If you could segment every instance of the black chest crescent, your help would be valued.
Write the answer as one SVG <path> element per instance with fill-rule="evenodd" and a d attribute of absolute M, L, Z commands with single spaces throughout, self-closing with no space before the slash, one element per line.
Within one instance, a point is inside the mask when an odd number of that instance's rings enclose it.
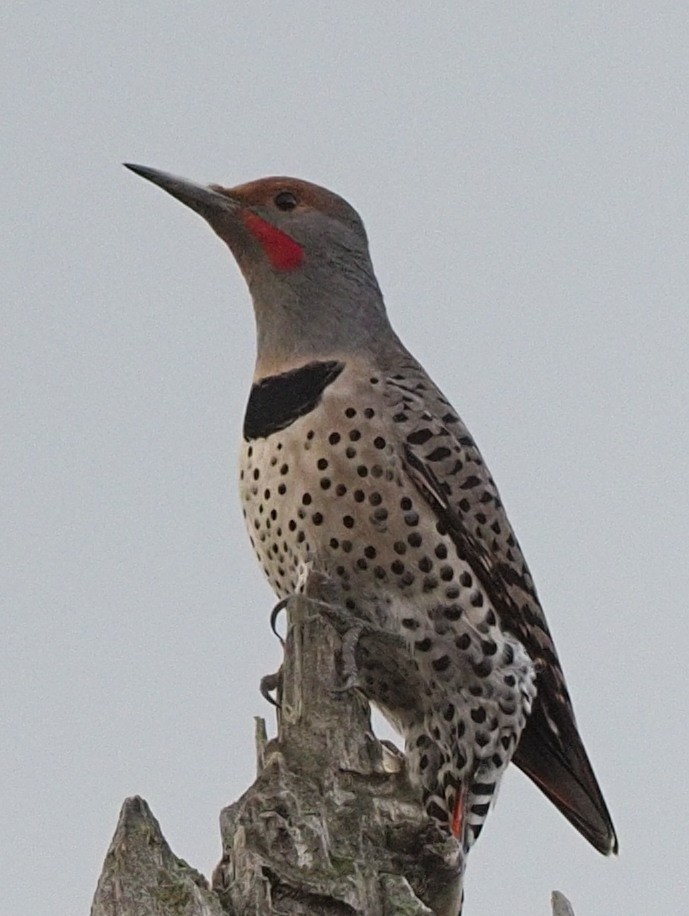
<path fill-rule="evenodd" d="M 244 419 L 243 436 L 246 441 L 267 437 L 290 426 L 295 420 L 309 413 L 318 405 L 324 391 L 340 374 L 344 368 L 344 363 L 332 361 L 310 363 L 291 371 L 262 379 L 252 387 Z"/>

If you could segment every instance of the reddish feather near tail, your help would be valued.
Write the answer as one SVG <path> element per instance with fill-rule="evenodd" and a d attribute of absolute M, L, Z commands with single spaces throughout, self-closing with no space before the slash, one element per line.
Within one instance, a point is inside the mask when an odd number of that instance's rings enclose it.
<path fill-rule="evenodd" d="M 463 826 L 463 803 L 464 793 L 459 789 L 455 797 L 451 820 L 451 832 L 456 839 L 460 839 Z"/>

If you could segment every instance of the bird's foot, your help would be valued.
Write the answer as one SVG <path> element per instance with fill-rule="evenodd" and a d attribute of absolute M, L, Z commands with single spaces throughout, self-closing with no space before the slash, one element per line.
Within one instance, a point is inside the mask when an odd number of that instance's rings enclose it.
<path fill-rule="evenodd" d="M 261 679 L 259 687 L 261 694 L 266 701 L 277 708 L 281 708 L 281 696 L 283 673 L 282 666 L 275 672 L 264 676 Z"/>
<path fill-rule="evenodd" d="M 301 594 L 305 595 L 311 604 L 323 609 L 330 610 L 335 609 L 336 605 L 329 602 L 321 598 L 317 597 L 317 587 L 328 581 L 326 577 L 319 574 L 312 574 L 309 582 L 310 584 L 315 575 L 318 575 L 318 584 L 296 591 L 290 595 L 279 600 L 272 609 L 270 616 L 270 626 L 272 631 L 284 647 L 285 643 L 285 638 L 279 633 L 277 628 L 279 616 L 288 606 L 291 600 Z"/>

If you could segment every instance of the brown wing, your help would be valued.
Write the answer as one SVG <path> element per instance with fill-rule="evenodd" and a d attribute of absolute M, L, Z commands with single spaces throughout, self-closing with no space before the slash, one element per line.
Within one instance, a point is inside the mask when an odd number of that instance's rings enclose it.
<path fill-rule="evenodd" d="M 451 536 L 461 558 L 468 562 L 489 596 L 504 628 L 521 640 L 537 669 L 537 698 L 513 759 L 593 846 L 604 854 L 617 851 L 617 840 L 612 822 L 576 726 L 573 710 L 557 654 L 529 571 L 508 520 L 495 485 L 471 436 L 452 408 L 415 362 L 388 380 L 387 395 L 403 440 L 403 461 L 408 476 Z"/>

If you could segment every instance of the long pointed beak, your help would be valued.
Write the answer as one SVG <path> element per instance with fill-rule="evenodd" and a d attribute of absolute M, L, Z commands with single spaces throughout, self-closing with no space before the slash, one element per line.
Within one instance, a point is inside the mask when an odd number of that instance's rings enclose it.
<path fill-rule="evenodd" d="M 181 202 L 199 214 L 212 224 L 220 217 L 235 214 L 239 207 L 238 202 L 208 186 L 203 186 L 174 175 L 148 167 L 124 162 L 124 166 L 135 173 L 159 186 Z"/>

